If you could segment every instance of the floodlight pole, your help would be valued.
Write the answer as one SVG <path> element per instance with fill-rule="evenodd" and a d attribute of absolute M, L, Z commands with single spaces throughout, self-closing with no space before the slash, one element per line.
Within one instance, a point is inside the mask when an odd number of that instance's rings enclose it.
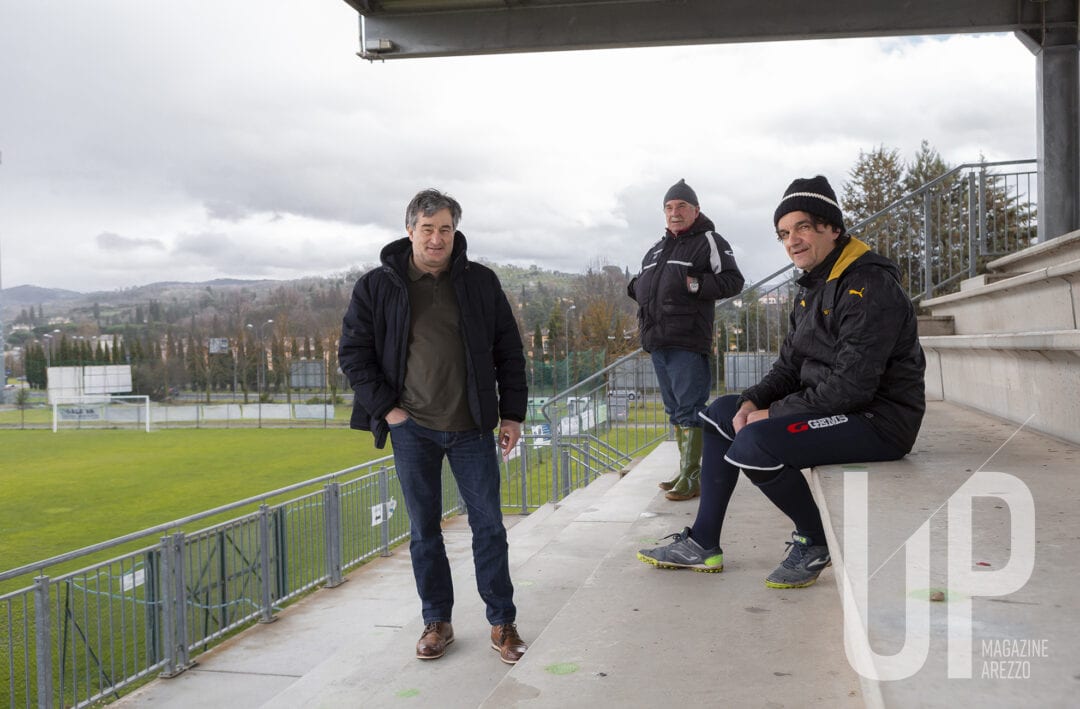
<path fill-rule="evenodd" d="M 574 310 L 576 310 L 576 304 L 571 304 L 566 310 L 564 316 L 564 324 L 566 345 L 567 386 L 568 390 L 572 387 L 570 367 L 570 336 L 569 313 Z"/>
<path fill-rule="evenodd" d="M 265 357 L 266 356 L 263 331 L 266 325 L 271 325 L 274 321 L 269 318 L 266 322 L 256 327 L 249 323 L 245 326 L 254 330 L 258 336 L 259 346 L 259 366 L 257 379 L 258 393 L 258 427 L 261 428 L 262 423 L 261 408 L 262 404 Z"/>

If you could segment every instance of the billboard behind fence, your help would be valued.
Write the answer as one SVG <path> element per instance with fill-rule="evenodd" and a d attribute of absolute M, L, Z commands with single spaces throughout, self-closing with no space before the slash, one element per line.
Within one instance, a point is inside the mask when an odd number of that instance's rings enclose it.
<path fill-rule="evenodd" d="M 47 371 L 48 400 L 50 404 L 60 401 L 70 401 L 83 397 L 127 393 L 132 391 L 131 365 L 100 365 L 73 367 L 49 367 Z"/>

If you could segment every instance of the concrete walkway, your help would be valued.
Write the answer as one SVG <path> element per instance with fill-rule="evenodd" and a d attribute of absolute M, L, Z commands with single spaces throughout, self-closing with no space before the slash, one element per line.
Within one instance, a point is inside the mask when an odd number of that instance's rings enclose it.
<path fill-rule="evenodd" d="M 814 587 L 786 592 L 766 588 L 762 581 L 784 555 L 791 524 L 746 480 L 737 487 L 724 533 L 725 571 L 719 575 L 657 569 L 636 560 L 635 551 L 692 522 L 698 504 L 666 502 L 655 485 L 677 467 L 675 444 L 663 444 L 622 478 L 613 474 L 528 517 L 507 517 L 520 632 L 532 648 L 515 667 L 502 664 L 488 642 L 483 608 L 475 591 L 467 523 L 457 518 L 444 526 L 458 593 L 454 621 L 456 639 L 444 659 L 417 661 L 412 650 L 422 628 L 406 546 L 355 571 L 344 585 L 318 592 L 280 613 L 277 622 L 252 628 L 198 658 L 198 665 L 171 680 L 157 680 L 116 703 L 122 707 L 461 707 L 770 707 L 953 706 L 970 701 L 981 706 L 1066 706 L 1077 688 L 1077 604 L 1068 594 L 1080 565 L 1068 554 L 1079 535 L 1074 510 L 1078 449 L 1032 434 L 1033 443 L 1015 451 L 1029 466 L 1046 472 L 1046 488 L 1036 491 L 1041 553 L 1036 568 L 1039 593 L 988 602 L 1008 611 L 1011 624 L 995 625 L 1000 637 L 1050 637 L 1052 662 L 1032 662 L 1039 679 L 984 684 L 946 678 L 943 665 L 930 664 L 908 684 L 863 682 L 845 658 L 841 604 L 834 569 L 827 569 Z M 925 429 L 928 445 L 911 456 L 912 466 L 877 476 L 890 486 L 874 488 L 872 557 L 881 551 L 877 543 L 901 544 L 929 501 L 916 494 L 928 483 L 917 470 L 934 455 L 930 441 L 951 445 L 972 425 L 1001 444 L 997 421 L 942 404 L 932 404 Z M 871 610 L 872 636 L 887 638 L 879 652 L 897 652 L 895 615 L 882 616 Z M 839 479 L 816 481 L 831 514 L 840 514 Z M 975 468 L 992 453 L 973 448 L 949 464 Z M 939 618 L 932 630 L 936 643 L 945 633 Z M 978 604 L 975 617 L 983 623 L 985 605 Z"/>

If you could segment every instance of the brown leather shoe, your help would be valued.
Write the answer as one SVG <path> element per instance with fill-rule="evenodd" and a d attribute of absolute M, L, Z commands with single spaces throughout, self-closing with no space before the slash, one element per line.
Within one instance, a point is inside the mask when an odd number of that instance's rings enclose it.
<path fill-rule="evenodd" d="M 499 652 L 501 661 L 508 664 L 515 664 L 524 654 L 528 646 L 520 637 L 514 623 L 491 626 L 491 647 Z"/>
<path fill-rule="evenodd" d="M 453 629 L 450 622 L 434 622 L 426 624 L 423 632 L 416 646 L 416 658 L 427 660 L 442 657 L 445 653 L 448 645 L 452 643 L 454 639 Z"/>

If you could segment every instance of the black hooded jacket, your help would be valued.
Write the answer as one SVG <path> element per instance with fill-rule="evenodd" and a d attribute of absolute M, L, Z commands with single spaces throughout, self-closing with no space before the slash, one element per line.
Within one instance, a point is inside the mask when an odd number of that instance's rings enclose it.
<path fill-rule="evenodd" d="M 781 346 L 779 358 L 760 383 L 747 389 L 742 395 L 760 409 L 768 408 L 770 417 L 794 414 L 861 414 L 887 439 L 908 452 L 914 443 L 925 411 L 924 377 L 925 359 L 918 339 L 916 315 L 912 303 L 900 285 L 899 270 L 892 261 L 871 251 L 864 243 L 852 238 L 844 246 L 836 247 L 822 263 L 796 281 L 801 287 L 790 315 L 790 330 Z"/>
<path fill-rule="evenodd" d="M 350 427 L 373 432 L 377 448 L 383 448 L 389 429 L 384 416 L 399 403 L 405 379 L 410 321 L 407 272 L 413 242 L 404 237 L 387 245 L 381 252 L 382 265 L 363 275 L 355 285 L 344 320 L 338 355 L 340 366 L 355 391 Z M 524 421 L 527 409 L 527 389 L 523 348 L 515 317 L 496 274 L 489 268 L 467 260 L 465 235 L 457 231 L 451 256 L 450 273 L 460 312 L 460 327 L 466 351 L 468 405 L 478 429 L 491 431 L 501 419 Z"/>
<path fill-rule="evenodd" d="M 707 354 L 711 353 L 714 327 L 715 301 L 738 294 L 743 287 L 744 279 L 738 268 L 728 242 L 716 232 L 713 223 L 703 214 L 699 214 L 691 228 L 675 237 L 668 229 L 662 238 L 648 250 L 642 262 L 641 272 L 628 284 L 627 293 L 639 304 L 638 317 L 641 345 L 648 352 L 669 348 L 680 349 Z M 696 277 L 701 285 L 697 293 L 689 292 L 686 285 L 687 276 Z"/>

